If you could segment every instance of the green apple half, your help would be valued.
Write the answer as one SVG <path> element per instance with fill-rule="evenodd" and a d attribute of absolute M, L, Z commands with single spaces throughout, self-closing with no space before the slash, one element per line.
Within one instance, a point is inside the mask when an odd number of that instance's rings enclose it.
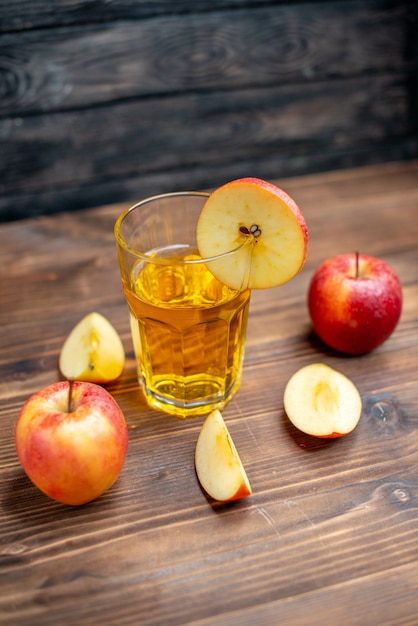
<path fill-rule="evenodd" d="M 268 182 L 257 178 L 242 178 L 228 183 L 218 188 L 210 195 L 203 208 L 197 226 L 197 241 L 199 253 L 204 259 L 224 254 L 222 258 L 209 262 L 208 267 L 218 280 L 235 289 L 262 289 L 278 286 L 290 280 L 302 269 L 307 255 L 308 239 L 308 230 L 303 216 L 297 205 L 283 190 Z M 235 254 L 227 254 L 238 248 Z"/>

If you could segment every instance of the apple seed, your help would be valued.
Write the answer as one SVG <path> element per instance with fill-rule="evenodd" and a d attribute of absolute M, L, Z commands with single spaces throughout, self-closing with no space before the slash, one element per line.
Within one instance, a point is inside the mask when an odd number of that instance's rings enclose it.
<path fill-rule="evenodd" d="M 253 224 L 249 230 L 246 226 L 241 226 L 239 229 L 242 234 L 247 235 L 247 236 L 251 234 L 255 237 L 259 237 L 261 234 L 261 230 L 258 225 L 254 224 Z"/>

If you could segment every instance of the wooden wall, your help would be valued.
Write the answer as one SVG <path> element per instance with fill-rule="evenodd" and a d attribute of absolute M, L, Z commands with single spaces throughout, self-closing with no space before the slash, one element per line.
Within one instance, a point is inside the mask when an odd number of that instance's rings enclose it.
<path fill-rule="evenodd" d="M 299 1 L 191 0 L 0 0 L 0 221 L 121 201 L 129 203 L 150 194 L 179 189 L 201 189 L 213 187 L 237 176 L 252 175 L 273 179 L 302 173 L 418 157 L 417 89 L 418 77 L 418 4 L 415 0 Z"/>

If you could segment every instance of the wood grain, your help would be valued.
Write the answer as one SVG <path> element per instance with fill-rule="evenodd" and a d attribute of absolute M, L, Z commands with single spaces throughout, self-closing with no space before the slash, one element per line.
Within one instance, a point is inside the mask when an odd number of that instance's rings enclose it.
<path fill-rule="evenodd" d="M 309 226 L 311 248 L 303 271 L 284 287 L 252 293 L 242 388 L 223 412 L 252 484 L 254 495 L 230 506 L 209 502 L 198 485 L 193 464 L 194 449 L 202 419 L 183 421 L 147 410 L 136 382 L 127 311 L 121 288 L 112 228 L 122 205 L 4 224 L 0 226 L 0 508 L 0 623 L 17 625 L 171 624 L 285 624 L 291 626 L 331 623 L 413 626 L 418 614 L 418 482 L 417 478 L 418 372 L 418 161 L 287 179 L 280 182 L 301 206 Z M 65 336 L 82 316 L 94 309 L 104 313 L 118 329 L 128 353 L 123 377 L 108 387 L 124 411 L 129 429 L 129 450 L 124 470 L 113 488 L 95 502 L 79 508 L 65 507 L 46 498 L 32 486 L 19 467 L 13 444 L 14 422 L 25 399 L 38 388 L 58 380 L 57 359 Z M 397 272 L 403 284 L 404 304 L 400 324 L 387 342 L 367 356 L 346 358 L 327 348 L 312 333 L 306 307 L 306 291 L 314 268 L 330 255 L 357 249 L 385 259 Z M 336 441 L 315 440 L 293 429 L 283 412 L 282 397 L 286 381 L 299 366 L 321 360 L 347 374 L 358 386 L 364 403 L 360 424 L 351 435 Z"/>
<path fill-rule="evenodd" d="M 303 83 L 364 74 L 405 71 L 407 64 L 404 54 L 405 9 L 396 3 L 382 11 L 378 3 L 347 3 L 343 16 L 337 4 L 326 2 L 322 4 L 283 5 L 242 10 L 186 14 L 181 17 L 174 15 L 144 20 L 131 19 L 104 25 L 86 24 L 64 29 L 56 28 L 45 30 L 41 35 L 38 30 L 3 35 L 0 40 L 4 48 L 3 63 L 9 74 L 9 90 L 4 93 L 0 106 L 0 114 L 16 117 L 26 113 L 41 113 L 87 107 L 128 98 L 174 94 L 190 91 L 232 90 L 236 88 L 264 86 L 281 83 Z"/>
<path fill-rule="evenodd" d="M 214 187 L 234 177 L 249 174 L 271 178 L 415 157 L 418 153 L 417 117 L 418 51 L 415 44 L 418 7 L 409 1 L 381 0 L 330 2 L 247 2 L 243 0 L 186 2 L 97 2 L 81 1 L 53 3 L 19 0 L 0 7 L 0 65 L 1 87 L 0 110 L 0 221 L 124 201 L 165 190 Z"/>
<path fill-rule="evenodd" d="M 248 7 L 248 0 L 194 0 L 193 5 L 187 0 L 178 0 L 174 3 L 170 0 L 123 0 L 51 0 L 38 0 L 35 6 L 31 0 L 17 0 L 12 4 L 1 3 L 0 8 L 0 31 L 19 30 L 30 30 L 34 28 L 53 26 L 65 26 L 79 23 L 104 22 L 132 19 L 143 19 L 167 14 L 181 16 L 190 12 L 201 13 L 206 13 L 212 10 L 222 10 L 233 8 Z M 300 0 L 251 0 L 251 6 L 275 4 L 297 4 Z"/>
<path fill-rule="evenodd" d="M 56 203 L 62 189 L 94 188 L 95 198 L 106 202 L 110 186 L 111 199 L 135 201 L 139 193 L 147 195 L 167 189 L 168 182 L 158 172 L 171 172 L 168 180 L 175 188 L 209 186 L 214 177 L 217 183 L 226 182 L 226 172 L 230 178 L 250 174 L 272 179 L 280 171 L 289 176 L 295 167 L 314 168 L 318 162 L 324 165 L 332 152 L 334 162 L 349 159 L 350 154 L 363 152 L 370 157 L 382 151 L 382 145 L 391 145 L 392 152 L 398 146 L 401 158 L 405 156 L 400 138 L 407 134 L 409 114 L 404 87 L 395 79 L 386 77 L 374 79 L 365 78 L 304 86 L 269 87 L 203 95 L 172 96 L 159 100 L 120 103 L 102 111 L 99 117 L 94 109 L 66 113 L 25 117 L 13 131 L 13 138 L 7 151 L 0 152 L 0 168 L 4 171 L 3 184 L 11 194 L 36 193 L 47 189 L 51 198 L 48 208 L 58 210 Z M 6 210 L 10 199 L 6 195 L 0 199 L 0 210 Z M 11 212 L 19 211 L 19 197 L 11 208 Z M 126 183 L 116 185 L 121 176 Z M 312 108 L 316 110 L 315 119 L 311 117 Z M 57 187 L 50 190 L 51 179 Z M 199 176 L 199 171 L 204 172 L 205 180 Z M 320 150 L 326 145 L 325 154 Z M 72 128 L 71 139 L 67 136 Z"/>

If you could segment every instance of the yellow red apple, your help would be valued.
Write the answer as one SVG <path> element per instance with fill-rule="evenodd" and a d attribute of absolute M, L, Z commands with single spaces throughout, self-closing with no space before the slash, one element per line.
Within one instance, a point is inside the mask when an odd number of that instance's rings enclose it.
<path fill-rule="evenodd" d="M 127 425 L 120 407 L 111 395 L 102 387 L 92 383 L 60 381 L 33 394 L 24 404 L 18 417 L 15 432 L 15 443 L 19 461 L 31 481 L 50 498 L 69 505 L 79 505 L 96 499 L 112 486 L 121 472 L 125 460 L 128 443 Z"/>
<path fill-rule="evenodd" d="M 343 436 L 353 431 L 360 419 L 362 410 L 362 402 L 360 394 L 354 383 L 342 373 L 322 363 L 314 363 L 303 367 L 293 374 L 286 385 L 284 393 L 284 409 L 289 419 L 298 429 L 307 434 L 321 438 L 334 438 Z"/>
<path fill-rule="evenodd" d="M 253 493 L 245 470 L 222 415 L 219 410 L 214 410 L 206 417 L 199 434 L 195 451 L 195 465 L 197 476 L 201 485 L 208 495 L 215 500 L 225 502 L 240 499 Z"/>
<path fill-rule="evenodd" d="M 402 306 L 402 289 L 400 281 L 394 270 L 382 260 L 368 255 L 352 253 L 335 256 L 325 261 L 315 272 L 311 280 L 308 293 L 308 307 L 314 330 L 327 345 L 343 353 L 357 355 L 369 352 L 381 344 L 392 334 L 400 318 Z"/>
<path fill-rule="evenodd" d="M 59 359 L 59 368 L 64 377 L 75 380 L 80 380 L 102 384 L 116 379 L 121 375 L 125 361 L 125 354 L 123 345 L 119 335 L 111 323 L 101 313 L 93 312 L 84 317 L 71 331 L 63 345 Z"/>
<path fill-rule="evenodd" d="M 203 259 L 224 254 L 222 258 L 208 263 L 209 269 L 220 281 L 233 288 L 263 289 L 280 285 L 290 280 L 302 269 L 307 255 L 308 241 L 308 230 L 302 213 L 292 198 L 283 190 L 269 182 L 256 178 L 243 178 L 230 182 L 216 189 L 208 198 L 199 217 L 197 228 L 197 241 L 199 252 Z M 239 253 L 227 254 L 239 248 Z"/>

